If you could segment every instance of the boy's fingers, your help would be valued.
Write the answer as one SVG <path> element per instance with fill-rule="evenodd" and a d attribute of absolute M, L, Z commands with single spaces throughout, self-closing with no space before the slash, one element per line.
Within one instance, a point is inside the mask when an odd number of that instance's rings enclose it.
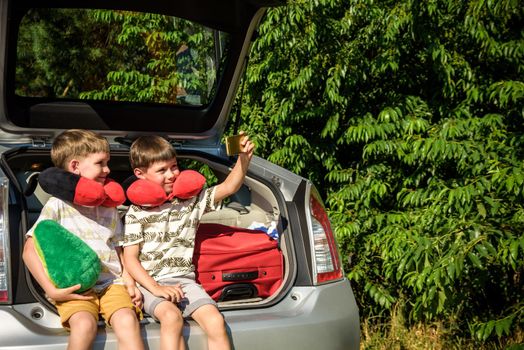
<path fill-rule="evenodd" d="M 182 295 L 181 291 L 177 290 L 175 290 L 174 293 L 174 297 L 175 301 L 178 301 L 176 302 L 180 301 L 180 300 L 182 296 Z"/>
<path fill-rule="evenodd" d="M 183 293 L 180 286 L 178 285 L 174 286 L 173 286 L 171 290 L 172 295 L 170 296 L 172 297 L 171 301 L 174 302 L 178 302 L 182 299 Z"/>
<path fill-rule="evenodd" d="M 141 300 L 142 298 L 142 296 L 137 293 L 134 293 L 133 297 L 132 295 L 132 300 L 135 301 Z"/>
<path fill-rule="evenodd" d="M 173 302 L 177 302 L 182 298 L 183 294 L 181 287 L 178 285 L 174 285 L 176 286 L 165 286 L 162 288 L 162 292 L 160 296 L 169 301 Z"/>
<path fill-rule="evenodd" d="M 181 293 L 182 291 L 181 287 L 178 285 L 176 285 L 172 287 L 171 290 L 178 293 Z"/>
<path fill-rule="evenodd" d="M 164 296 L 167 300 L 172 301 L 170 302 L 176 301 L 176 292 L 175 292 L 170 289 L 166 291 L 166 295 Z"/>
<path fill-rule="evenodd" d="M 70 287 L 66 288 L 65 287 L 65 291 L 68 291 L 66 292 L 71 293 L 81 288 L 81 284 L 77 284 Z"/>
<path fill-rule="evenodd" d="M 64 289 L 65 292 L 71 296 L 71 299 L 78 300 L 90 300 L 94 298 L 92 296 L 84 295 L 90 291 L 87 291 L 83 294 L 79 294 L 73 293 L 76 291 L 81 288 L 81 284 L 77 284 L 77 285 L 72 286 Z"/>

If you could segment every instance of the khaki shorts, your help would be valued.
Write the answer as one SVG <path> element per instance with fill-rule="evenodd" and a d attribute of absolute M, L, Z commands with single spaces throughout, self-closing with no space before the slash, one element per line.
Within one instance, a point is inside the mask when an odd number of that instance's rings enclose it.
<path fill-rule="evenodd" d="M 200 284 L 195 281 L 195 273 L 190 273 L 183 276 L 164 279 L 157 282 L 161 285 L 173 285 L 180 284 L 184 293 L 184 297 L 182 299 L 177 305 L 182 312 L 183 317 L 188 317 L 201 306 L 209 304 L 217 306 L 216 302 L 210 297 Z M 161 302 L 168 301 L 165 299 L 154 295 L 140 285 L 139 288 L 143 295 L 144 307 L 144 311 L 150 315 L 154 320 L 159 321 L 154 314 L 155 309 Z"/>
<path fill-rule="evenodd" d="M 73 300 L 55 303 L 63 327 L 69 328 L 69 320 L 72 315 L 78 312 L 83 311 L 89 312 L 97 320 L 99 320 L 99 314 L 103 317 L 107 325 L 109 325 L 109 321 L 114 313 L 120 309 L 127 308 L 134 310 L 137 314 L 139 321 L 142 317 L 142 314 L 140 310 L 136 309 L 124 285 L 113 284 L 97 295 L 93 290 L 83 295 L 85 295 L 94 297 L 90 300 Z"/>

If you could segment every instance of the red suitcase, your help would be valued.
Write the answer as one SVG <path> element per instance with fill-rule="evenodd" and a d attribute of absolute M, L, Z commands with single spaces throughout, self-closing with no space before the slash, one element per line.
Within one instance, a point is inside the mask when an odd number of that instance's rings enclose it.
<path fill-rule="evenodd" d="M 277 242 L 264 232 L 216 224 L 200 224 L 196 236 L 193 260 L 196 270 L 196 279 L 215 301 L 224 301 L 259 297 L 264 298 L 273 294 L 279 287 L 282 281 L 283 271 L 283 258 Z"/>

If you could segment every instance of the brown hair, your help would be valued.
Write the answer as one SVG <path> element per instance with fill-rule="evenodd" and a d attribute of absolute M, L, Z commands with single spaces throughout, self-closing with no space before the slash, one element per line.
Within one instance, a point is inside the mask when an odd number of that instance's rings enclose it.
<path fill-rule="evenodd" d="M 67 163 L 72 159 L 77 157 L 82 158 L 86 157 L 90 154 L 95 153 L 104 152 L 109 154 L 110 150 L 108 141 L 103 137 L 89 130 L 77 129 L 71 129 L 63 132 L 55 138 L 51 148 L 51 158 L 54 165 L 67 170 Z"/>
<path fill-rule="evenodd" d="M 169 161 L 176 157 L 176 151 L 166 139 L 162 137 L 154 135 L 147 136 L 142 136 L 135 140 L 131 146 L 129 155 L 131 166 L 134 170 L 136 168 L 145 169 L 149 168 L 154 163 L 160 161 Z"/>

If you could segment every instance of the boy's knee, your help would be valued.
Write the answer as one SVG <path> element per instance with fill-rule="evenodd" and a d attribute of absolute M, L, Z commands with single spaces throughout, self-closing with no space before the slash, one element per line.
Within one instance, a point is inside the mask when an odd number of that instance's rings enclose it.
<path fill-rule="evenodd" d="M 81 312 L 83 313 L 78 313 L 73 315 L 69 320 L 69 325 L 72 331 L 77 332 L 84 334 L 96 334 L 98 326 L 97 320 L 91 314 L 86 312 Z"/>
<path fill-rule="evenodd" d="M 161 325 L 178 328 L 180 328 L 183 326 L 184 320 L 181 312 L 176 305 L 167 302 L 159 304 L 155 310 L 155 314 L 156 318 L 160 321 Z"/>
<path fill-rule="evenodd" d="M 177 328 L 181 328 L 182 327 L 184 322 L 182 316 L 178 314 L 174 313 L 167 313 L 160 319 L 161 324 L 169 325 L 169 326 Z"/>
<path fill-rule="evenodd" d="M 218 335 L 225 333 L 226 329 L 225 325 L 225 321 L 221 313 L 217 310 L 216 312 L 211 312 L 207 314 L 203 321 L 202 327 L 204 328 L 205 332 L 209 335 L 217 334 Z"/>
<path fill-rule="evenodd" d="M 118 310 L 111 316 L 110 323 L 112 327 L 120 327 L 123 329 L 132 329 L 138 325 L 138 320 L 136 315 L 134 311 L 127 308 L 123 308 Z"/>

